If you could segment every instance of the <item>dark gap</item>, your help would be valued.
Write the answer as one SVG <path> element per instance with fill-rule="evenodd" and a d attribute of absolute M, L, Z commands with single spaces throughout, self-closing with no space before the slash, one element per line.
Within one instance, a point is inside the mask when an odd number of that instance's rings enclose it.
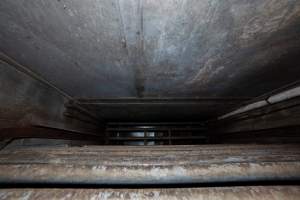
<path fill-rule="evenodd" d="M 56 188 L 63 189 L 80 189 L 78 188 L 85 189 L 108 189 L 106 188 L 113 189 L 152 189 L 175 188 L 196 188 L 219 187 L 231 187 L 254 186 L 288 186 L 286 185 L 293 186 L 300 186 L 300 180 L 287 180 L 281 181 L 280 179 L 276 181 L 239 181 L 237 182 L 233 181 L 209 183 L 192 183 L 184 184 L 186 183 L 176 184 L 69 184 L 62 184 L 54 183 L 56 184 L 48 183 L 10 183 L 0 184 L 0 189 L 9 188 L 37 188 L 44 189 L 42 188 L 52 189 Z"/>

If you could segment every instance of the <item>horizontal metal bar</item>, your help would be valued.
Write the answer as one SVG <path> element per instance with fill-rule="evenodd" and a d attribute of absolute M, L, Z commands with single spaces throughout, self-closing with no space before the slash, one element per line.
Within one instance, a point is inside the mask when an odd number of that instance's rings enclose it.
<path fill-rule="evenodd" d="M 199 128 L 175 128 L 169 127 L 171 128 L 163 127 L 152 127 L 146 128 L 139 127 L 135 128 L 107 128 L 106 131 L 113 132 L 124 132 L 141 131 L 169 131 L 169 130 L 173 132 L 180 131 L 185 131 L 190 132 L 207 130 L 207 129 L 203 127 Z"/>
<path fill-rule="evenodd" d="M 112 199 L 138 199 L 142 200 L 144 199 L 155 200 L 159 199 L 164 200 L 179 200 L 183 199 L 188 200 L 211 199 L 217 199 L 230 200 L 235 199 L 254 200 L 269 199 L 278 200 L 284 199 L 295 200 L 299 198 L 300 194 L 300 186 L 252 186 L 248 187 L 226 187 L 204 188 L 193 188 L 151 189 L 0 189 L 0 196 L 4 199 L 22 199 L 26 200 L 45 199 L 97 199 L 103 199 L 107 200 Z"/>
<path fill-rule="evenodd" d="M 207 137 L 203 136 L 196 136 L 180 137 L 144 137 L 140 136 L 142 137 L 110 137 L 107 139 L 111 140 L 115 140 L 115 141 L 117 140 L 122 141 L 124 140 L 129 141 L 134 140 L 134 141 L 138 140 L 139 141 L 146 140 L 150 140 L 154 141 L 155 140 L 192 140 L 207 139 Z"/>
<path fill-rule="evenodd" d="M 108 122 L 107 125 L 107 127 L 118 127 L 135 126 L 157 126 L 155 127 L 164 126 L 172 126 L 176 127 L 181 126 L 203 126 L 203 122 L 141 122 Z"/>
<path fill-rule="evenodd" d="M 59 139 L 65 139 L 84 140 L 91 140 L 104 141 L 105 137 L 104 135 L 98 135 L 93 133 L 89 133 L 72 130 L 65 129 L 53 128 L 41 126 L 25 126 L 27 127 L 15 128 L 11 128 L 1 129 L 0 132 L 0 137 L 1 139 L 22 138 L 38 138 Z"/>
<path fill-rule="evenodd" d="M 123 104 L 130 103 L 169 103 L 167 104 L 174 103 L 194 103 L 207 102 L 216 101 L 225 102 L 229 101 L 229 102 L 233 101 L 236 102 L 247 101 L 251 99 L 253 99 L 253 97 L 227 97 L 219 98 L 207 97 L 204 97 L 200 98 L 114 98 L 106 99 L 108 98 L 95 99 L 91 99 L 85 98 L 81 99 L 77 99 L 75 100 L 81 104 L 100 104 L 105 103 L 103 104 L 110 103 L 114 103 L 112 104 L 119 103 Z"/>
<path fill-rule="evenodd" d="M 63 184 L 171 184 L 231 182 L 265 181 L 300 180 L 300 150 L 298 145 L 215 145 L 204 145 L 202 146 L 181 146 L 129 147 L 125 146 L 119 147 L 94 147 L 72 148 L 33 148 L 29 149 L 5 150 L 0 151 L 0 183 L 40 183 Z"/>

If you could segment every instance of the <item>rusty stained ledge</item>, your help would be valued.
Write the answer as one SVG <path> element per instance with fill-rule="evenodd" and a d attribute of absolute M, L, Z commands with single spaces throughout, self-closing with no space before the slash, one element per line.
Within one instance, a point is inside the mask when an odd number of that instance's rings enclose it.
<path fill-rule="evenodd" d="M 219 199 L 228 200 L 236 199 L 253 200 L 269 199 L 278 200 L 285 199 L 294 200 L 298 199 L 300 192 L 300 186 L 259 186 L 251 187 L 230 187 L 208 188 L 197 188 L 165 189 L 0 189 L 0 198 L 7 199 L 22 199 L 26 200 L 45 199 L 54 199 L 52 200 L 61 199 L 95 199 L 99 200 L 124 199 L 139 199 L 143 200 L 145 199 L 154 200 L 158 199 L 165 200 L 177 200 L 181 199 L 192 200 L 199 200 L 206 199 L 215 200 Z"/>
<path fill-rule="evenodd" d="M 98 147 L 68 148 L 35 148 L 19 149 L 0 152 L 0 183 L 4 184 L 9 183 L 14 184 L 22 183 L 45 184 L 140 184 L 170 184 L 209 183 L 241 182 L 262 181 L 295 181 L 300 180 L 300 149 L 298 145 L 202 145 L 200 146 L 178 146 L 166 147 L 162 146 L 148 147 L 114 147 L 108 146 Z"/>

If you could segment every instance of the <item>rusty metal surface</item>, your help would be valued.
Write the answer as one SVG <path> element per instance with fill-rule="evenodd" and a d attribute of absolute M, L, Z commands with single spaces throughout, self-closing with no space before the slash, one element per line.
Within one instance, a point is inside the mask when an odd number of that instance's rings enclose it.
<path fill-rule="evenodd" d="M 217 200 L 221 199 L 226 200 L 233 200 L 237 199 L 250 200 L 295 200 L 299 199 L 300 193 L 300 186 L 268 186 L 264 187 L 260 186 L 261 187 L 242 187 L 198 188 L 170 189 L 0 189 L 0 199 L 11 200 L 15 199 L 24 200 L 49 199 L 57 200 L 80 199 L 106 200 L 121 199 L 130 199 L 134 200 L 147 199 L 151 199 L 155 200 L 159 199 L 164 200 L 202 200 L 206 199 L 213 200 Z"/>
<path fill-rule="evenodd" d="M 300 180 L 300 150 L 299 145 L 223 145 L 204 145 L 202 146 L 174 146 L 166 147 L 162 146 L 148 147 L 128 147 L 124 146 L 120 147 L 95 147 L 69 148 L 24 148 L 12 150 L 2 150 L 0 153 L 0 183 L 33 183 L 96 184 L 155 184 L 178 183 L 206 183 L 242 181 Z"/>

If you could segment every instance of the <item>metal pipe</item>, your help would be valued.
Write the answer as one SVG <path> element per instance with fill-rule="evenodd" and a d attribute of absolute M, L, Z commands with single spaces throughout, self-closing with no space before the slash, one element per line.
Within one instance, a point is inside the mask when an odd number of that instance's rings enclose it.
<path fill-rule="evenodd" d="M 22 148 L 14 150 L 4 150 L 0 151 L 0 184 L 7 184 L 29 183 L 38 184 L 151 184 L 173 184 L 206 183 L 246 182 L 253 181 L 281 181 L 300 180 L 300 150 L 298 145 L 203 145 L 199 146 L 181 146 L 129 147 L 125 146 L 119 147 L 106 147 L 62 148 L 57 147 L 49 148 Z"/>
<path fill-rule="evenodd" d="M 256 109 L 261 108 L 268 105 L 278 103 L 284 101 L 300 96 L 300 86 L 295 88 L 270 96 L 264 100 L 263 100 L 249 104 L 231 112 L 224 115 L 218 118 L 219 120 L 228 118 L 229 117 L 250 111 Z"/>
<path fill-rule="evenodd" d="M 296 88 L 291 89 L 277 94 L 272 96 L 267 99 L 268 102 L 272 104 L 278 103 L 283 101 L 291 99 L 295 97 L 300 96 L 300 87 L 296 87 Z"/>
<path fill-rule="evenodd" d="M 258 200 L 267 199 L 278 200 L 285 199 L 294 200 L 299 199 L 300 193 L 300 186 L 250 186 L 248 187 L 225 187 L 203 188 L 175 188 L 165 189 L 161 188 L 147 189 L 0 189 L 0 199 L 21 199 L 19 200 L 51 199 L 55 200 L 62 199 L 103 199 L 107 200 L 126 199 L 155 200 L 159 199 L 164 200 L 198 200 L 205 199 L 216 200 L 220 199 L 227 200 L 237 199 L 250 200 Z"/>

